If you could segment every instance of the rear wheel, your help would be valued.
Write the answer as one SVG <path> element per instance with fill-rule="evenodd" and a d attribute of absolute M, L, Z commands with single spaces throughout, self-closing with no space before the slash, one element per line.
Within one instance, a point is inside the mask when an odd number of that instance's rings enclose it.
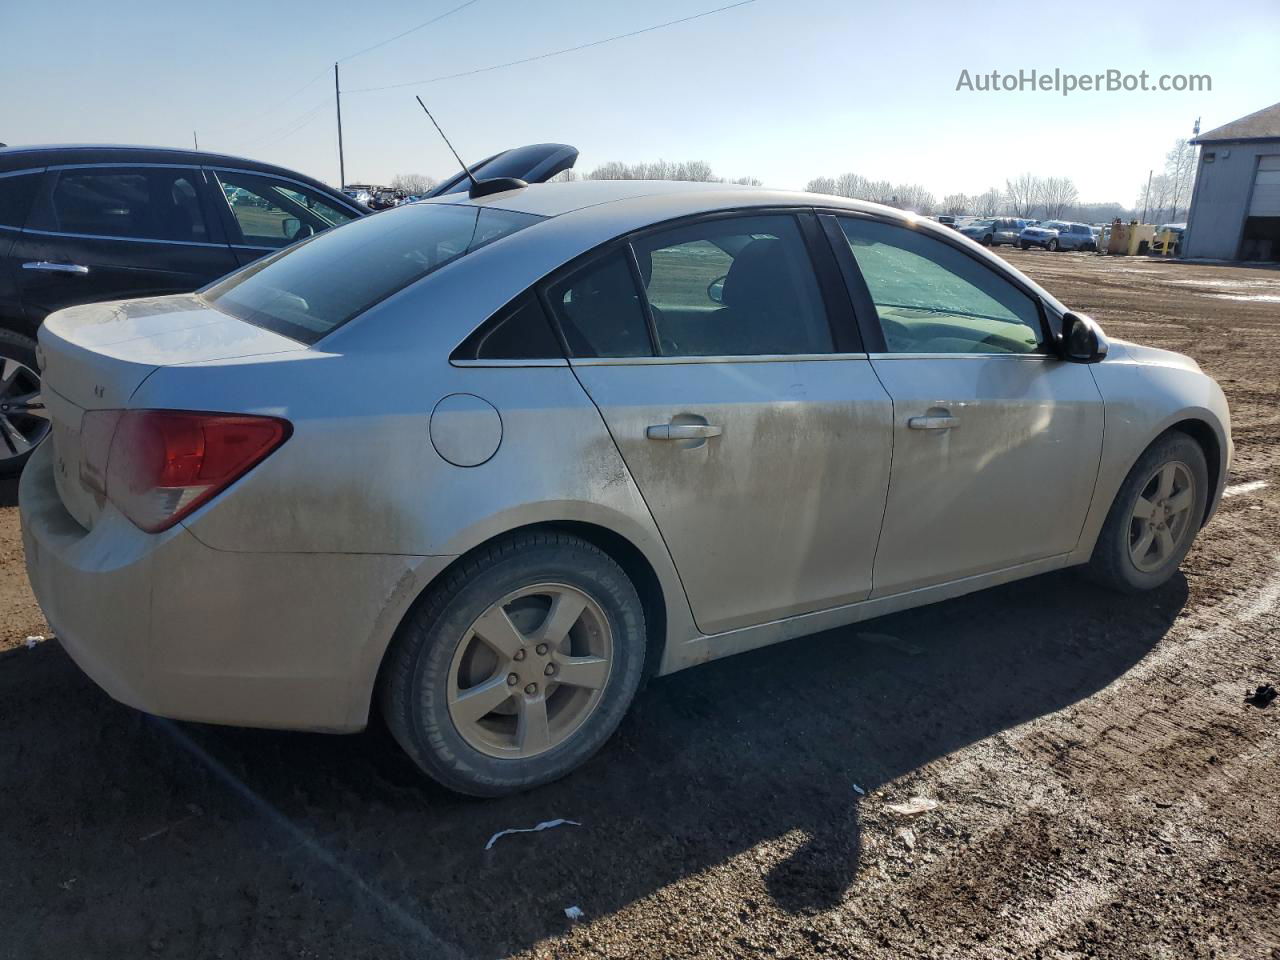
<path fill-rule="evenodd" d="M 46 438 L 51 425 L 43 402 L 35 352 L 36 342 L 9 330 L 0 329 L 0 476 L 15 476 L 19 474 L 36 446 Z"/>
<path fill-rule="evenodd" d="M 981 241 L 982 245 L 987 246 L 991 246 L 993 242 L 993 237 L 989 234 L 984 235 Z"/>
<path fill-rule="evenodd" d="M 1050 252 L 1054 252 L 1058 251 L 1059 247 L 1059 243 L 1057 239 L 1050 239 L 1047 244 L 1047 248 Z"/>
<path fill-rule="evenodd" d="M 493 544 L 455 569 L 424 598 L 402 627 L 387 656 L 382 687 L 383 710 L 394 737 L 426 773 L 454 791 L 481 796 L 496 796 L 528 789 L 562 777 L 589 758 L 613 733 L 633 698 L 642 674 L 646 639 L 642 604 L 629 578 L 607 554 L 585 541 L 561 533 L 522 534 Z"/>
<path fill-rule="evenodd" d="M 1209 492 L 1207 463 L 1200 445 L 1186 434 L 1174 431 L 1157 440 L 1134 465 L 1117 495 L 1098 539 L 1088 571 L 1096 580 L 1123 592 L 1137 592 L 1157 588 L 1172 576 L 1190 548 L 1203 519 Z"/>
<path fill-rule="evenodd" d="M 1027 240 L 1021 240 L 1020 245 L 1021 249 L 1025 251 L 1029 249 L 1031 245 Z"/>

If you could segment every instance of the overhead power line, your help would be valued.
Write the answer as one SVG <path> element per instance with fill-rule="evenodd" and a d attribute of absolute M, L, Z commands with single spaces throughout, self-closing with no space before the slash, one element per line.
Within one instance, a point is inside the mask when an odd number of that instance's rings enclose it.
<path fill-rule="evenodd" d="M 570 47 L 506 62 L 450 74 L 386 85 L 345 90 L 346 94 L 373 92 L 429 84 L 498 70 L 576 52 L 696 20 L 750 4 L 756 0 L 739 0 L 732 3 L 710 10 Z"/>
<path fill-rule="evenodd" d="M 391 37 L 339 59 L 340 64 L 386 45 L 433 24 L 478 2 L 478 0 L 466 0 L 466 1 L 428 20 Z"/>

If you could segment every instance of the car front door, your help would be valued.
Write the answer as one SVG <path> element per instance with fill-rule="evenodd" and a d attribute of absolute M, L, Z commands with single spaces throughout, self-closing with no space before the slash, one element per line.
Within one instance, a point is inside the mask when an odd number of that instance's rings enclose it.
<path fill-rule="evenodd" d="M 203 173 L 196 166 L 130 165 L 73 165 L 49 168 L 25 227 L 9 255 L 19 268 L 21 294 L 28 318 L 35 321 L 60 308 L 93 301 L 192 292 L 237 266 L 219 223 L 206 206 Z"/>
<path fill-rule="evenodd" d="M 870 592 L 872 566 L 887 488 L 892 426 L 890 402 L 858 341 L 847 295 L 839 284 L 833 259 L 811 213 L 771 212 L 714 217 L 636 236 L 543 290 L 567 343 L 574 372 L 599 409 L 669 548 L 701 631 L 714 633 L 865 599 Z M 815 275 L 813 256 L 825 258 L 826 269 Z"/>
<path fill-rule="evenodd" d="M 862 318 L 874 368 L 893 401 L 894 437 L 892 477 L 874 573 L 874 596 L 884 596 L 1059 556 L 1075 548 L 1093 492 L 1101 451 L 1104 406 L 1089 367 L 1060 360 L 1048 349 L 1046 323 L 1039 299 L 976 257 L 925 232 L 868 218 L 842 216 L 823 219 L 843 261 Z"/>

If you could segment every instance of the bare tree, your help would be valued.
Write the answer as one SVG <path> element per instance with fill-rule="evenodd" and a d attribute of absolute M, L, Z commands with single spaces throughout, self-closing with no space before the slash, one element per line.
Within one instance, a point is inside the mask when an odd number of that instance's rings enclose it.
<path fill-rule="evenodd" d="M 954 193 L 943 198 L 941 205 L 942 212 L 952 216 L 961 216 L 967 214 L 974 205 L 973 201 L 964 193 Z"/>
<path fill-rule="evenodd" d="M 1185 213 L 1189 207 L 1193 187 L 1197 156 L 1197 148 L 1184 138 L 1179 138 L 1166 155 L 1165 166 L 1165 175 L 1170 178 L 1172 191 L 1169 220 L 1175 222 L 1185 219 Z M 1179 210 L 1184 211 L 1183 216 L 1179 215 Z"/>
<path fill-rule="evenodd" d="M 1014 180 L 1006 180 L 1005 198 L 1012 209 L 1013 214 L 1018 217 L 1029 217 L 1040 200 L 1041 192 L 1041 184 L 1039 178 L 1029 173 L 1024 173 Z"/>
<path fill-rule="evenodd" d="M 1172 203 L 1174 188 L 1174 181 L 1168 174 L 1161 174 L 1150 178 L 1149 184 L 1144 184 L 1139 193 L 1136 206 L 1144 212 L 1146 222 L 1159 224 L 1167 221 L 1166 214 Z"/>
<path fill-rule="evenodd" d="M 1044 210 L 1046 219 L 1062 219 L 1078 199 L 1078 190 L 1069 177 L 1049 177 L 1039 181 L 1039 194 L 1038 199 Z"/>
<path fill-rule="evenodd" d="M 580 179 L 579 174 L 572 168 L 567 168 L 551 178 L 550 182 L 573 182 Z"/>
<path fill-rule="evenodd" d="M 730 182 L 737 185 L 748 186 L 763 186 L 762 181 L 757 178 L 749 176 L 745 176 L 743 177 L 739 177 Z"/>
<path fill-rule="evenodd" d="M 805 192 L 829 195 L 836 195 L 836 182 L 833 178 L 827 177 L 818 177 L 811 180 L 806 184 Z"/>
<path fill-rule="evenodd" d="M 859 199 L 868 199 L 868 182 L 866 178 L 859 174 L 848 172 L 839 176 L 836 180 L 834 193 L 838 196 Z"/>
<path fill-rule="evenodd" d="M 438 184 L 438 180 L 431 176 L 423 174 L 397 174 L 391 181 L 390 185 L 393 190 L 409 195 L 419 195 L 427 192 Z"/>
<path fill-rule="evenodd" d="M 600 180 L 670 180 L 706 182 L 716 180 L 715 176 L 710 165 L 703 161 L 690 161 L 675 163 L 661 159 L 653 162 L 646 162 L 630 165 L 617 161 L 612 161 L 598 166 L 587 175 L 585 179 Z"/>
<path fill-rule="evenodd" d="M 860 198 L 873 202 L 889 205 L 897 205 L 898 196 L 896 187 L 888 181 L 880 180 L 878 181 L 870 181 L 865 184 L 866 195 Z"/>
<path fill-rule="evenodd" d="M 974 212 L 980 217 L 993 217 L 999 213 L 1004 203 L 1004 195 L 998 188 L 993 187 L 974 199 Z"/>
<path fill-rule="evenodd" d="M 900 184 L 894 187 L 895 198 L 892 204 L 898 208 L 926 215 L 933 213 L 936 203 L 934 195 L 923 186 L 918 184 Z"/>

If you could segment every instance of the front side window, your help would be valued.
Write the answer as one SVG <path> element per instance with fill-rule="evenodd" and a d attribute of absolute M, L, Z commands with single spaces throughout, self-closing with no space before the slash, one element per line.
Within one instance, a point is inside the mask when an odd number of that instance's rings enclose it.
<path fill-rule="evenodd" d="M 470 205 L 425 203 L 400 207 L 372 217 L 361 218 L 244 268 L 202 291 L 206 301 L 220 311 L 310 344 L 380 301 L 455 260 L 544 219 L 538 216 Z"/>
<path fill-rule="evenodd" d="M 635 253 L 651 309 L 659 354 L 666 356 L 727 356 L 821 354 L 834 351 L 831 331 L 815 275 L 799 227 L 791 214 L 719 218 L 642 236 L 634 242 Z"/>
<path fill-rule="evenodd" d="M 841 227 L 875 305 L 888 352 L 923 354 L 1025 354 L 1038 352 L 1043 342 L 1039 306 L 1033 298 L 954 246 L 915 230 L 865 219 L 839 218 Z"/>
<path fill-rule="evenodd" d="M 59 232 L 130 239 L 184 242 L 207 242 L 208 234 L 196 184 L 199 174 L 192 170 L 163 168 L 111 168 L 107 169 L 71 169 L 60 171 L 52 196 L 53 228 Z"/>
<path fill-rule="evenodd" d="M 216 176 L 246 245 L 279 248 L 355 218 L 355 213 L 340 209 L 331 200 L 308 188 L 264 175 L 218 170 Z"/>

